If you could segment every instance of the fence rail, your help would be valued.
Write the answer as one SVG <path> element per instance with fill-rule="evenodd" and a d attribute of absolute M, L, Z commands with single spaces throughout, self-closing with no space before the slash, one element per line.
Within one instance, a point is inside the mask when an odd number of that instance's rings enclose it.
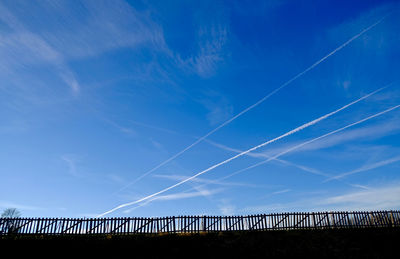
<path fill-rule="evenodd" d="M 0 235 L 17 234 L 53 234 L 57 235 L 90 234 L 110 234 L 121 235 L 139 233 L 193 233 L 208 232 L 231 231 L 255 231 L 278 230 L 311 229 L 359 228 L 382 227 L 400 227 L 400 211 L 373 211 L 371 212 L 328 212 L 294 213 L 266 214 L 243 216 L 178 216 L 154 218 L 79 218 L 0 218 Z"/>

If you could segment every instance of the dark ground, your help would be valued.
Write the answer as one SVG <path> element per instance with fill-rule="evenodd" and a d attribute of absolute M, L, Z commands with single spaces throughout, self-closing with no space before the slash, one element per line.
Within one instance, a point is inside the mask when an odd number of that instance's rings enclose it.
<path fill-rule="evenodd" d="M 49 256 L 57 258 L 62 256 L 75 257 L 87 257 L 91 258 L 102 256 L 110 258 L 126 257 L 131 258 L 274 258 L 400 258 L 400 228 L 377 228 L 375 229 L 346 229 L 312 230 L 275 231 L 259 232 L 232 232 L 189 234 L 132 235 L 122 236 L 99 235 L 59 236 L 45 236 L 33 235 L 0 237 L 0 249 L 5 256 L 9 250 L 14 256 Z"/>

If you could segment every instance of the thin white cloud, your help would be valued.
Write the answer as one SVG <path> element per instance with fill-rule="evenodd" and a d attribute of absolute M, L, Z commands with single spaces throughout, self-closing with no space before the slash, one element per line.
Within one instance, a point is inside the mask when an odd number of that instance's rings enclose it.
<path fill-rule="evenodd" d="M 7 208 L 15 208 L 21 210 L 27 210 L 32 211 L 41 210 L 42 208 L 36 206 L 28 205 L 21 204 L 10 201 L 8 201 L 0 200 L 0 208 L 6 209 Z"/>
<path fill-rule="evenodd" d="M 45 18 L 42 22 L 51 22 L 54 29 L 50 31 L 37 28 L 39 34 L 56 49 L 64 54 L 68 58 L 76 59 L 96 55 L 115 48 L 126 47 L 136 48 L 146 45 L 151 45 L 152 50 L 161 50 L 166 49 L 162 28 L 153 22 L 148 12 L 140 12 L 134 9 L 131 5 L 124 1 L 118 0 L 112 2 L 99 0 L 100 1 L 85 1 L 79 5 L 71 4 L 67 1 L 54 3 L 38 3 L 42 10 L 47 10 Z"/>
<path fill-rule="evenodd" d="M 213 74 L 215 71 L 218 63 L 223 62 L 225 53 L 224 48 L 227 41 L 227 28 L 220 25 L 218 26 L 213 26 L 210 28 L 200 28 L 199 35 L 201 39 L 199 43 L 199 54 L 193 58 L 192 63 L 195 70 L 200 76 L 207 77 Z"/>
<path fill-rule="evenodd" d="M 64 154 L 63 156 L 62 154 L 60 158 L 67 164 L 68 168 L 68 173 L 72 176 L 76 177 L 80 177 L 82 175 L 78 173 L 76 165 L 78 160 L 77 156 L 73 154 Z"/>
<path fill-rule="evenodd" d="M 245 207 L 239 210 L 243 213 L 264 213 L 288 211 L 339 211 L 362 211 L 385 210 L 400 209 L 400 185 L 396 183 L 389 184 L 372 187 L 366 190 L 348 191 L 341 194 L 331 195 L 326 195 L 326 193 L 322 193 L 312 194 L 305 198 L 295 200 L 285 203 L 271 203 Z"/>
<path fill-rule="evenodd" d="M 115 174 L 109 174 L 105 176 L 108 178 L 106 179 L 108 179 L 115 183 L 119 185 L 123 185 L 126 184 L 126 180 L 119 175 Z"/>
<path fill-rule="evenodd" d="M 163 201 L 168 200 L 177 200 L 191 198 L 203 196 L 202 197 L 210 196 L 217 193 L 221 191 L 221 189 L 209 190 L 205 189 L 194 192 L 184 192 L 166 195 L 159 196 L 154 199 L 155 200 Z"/>
<path fill-rule="evenodd" d="M 359 27 L 367 24 L 372 19 L 383 16 L 386 17 L 385 22 L 385 26 L 382 26 L 375 32 L 373 37 L 366 36 L 361 38 L 355 51 L 364 53 L 372 51 L 376 53 L 385 54 L 392 51 L 397 44 L 397 40 L 393 40 L 396 33 L 392 26 L 398 22 L 397 20 L 399 5 L 392 2 L 385 3 L 382 0 L 382 4 L 374 8 L 368 10 L 343 21 L 342 23 L 332 27 L 327 31 L 327 36 L 334 42 L 351 32 L 357 32 Z M 360 62 L 358 58 L 352 60 L 348 60 L 346 66 L 349 66 L 350 64 L 355 65 Z"/>
<path fill-rule="evenodd" d="M 302 165 L 278 158 L 273 158 L 272 155 L 268 155 L 263 152 L 252 152 L 245 155 L 252 157 L 263 159 L 267 158 L 268 159 L 272 158 L 271 159 L 280 163 L 284 165 L 292 166 L 302 170 L 309 173 L 317 175 L 326 177 L 330 177 L 330 175 L 313 168 L 311 168 L 307 166 Z M 241 150 L 229 147 L 215 142 L 210 140 L 206 140 L 206 142 L 223 150 L 239 153 L 243 152 L 243 150 Z"/>
<path fill-rule="evenodd" d="M 284 189 L 282 190 L 273 192 L 272 195 L 276 195 L 286 193 L 291 191 L 291 189 Z"/>
<path fill-rule="evenodd" d="M 139 126 L 163 132 L 175 135 L 178 135 L 183 136 L 184 134 L 178 132 L 173 130 L 160 127 L 152 125 L 151 125 L 137 121 L 132 120 L 128 120 L 129 122 L 130 123 Z"/>
<path fill-rule="evenodd" d="M 353 141 L 357 139 L 375 139 L 397 133 L 400 129 L 400 125 L 395 117 L 392 118 L 394 119 L 390 119 L 384 122 L 361 128 L 355 129 L 350 130 L 327 138 L 322 141 L 316 142 L 301 149 L 303 151 L 313 151 L 331 147 L 336 146 L 343 143 Z"/>
<path fill-rule="evenodd" d="M 189 73 L 194 73 L 202 77 L 206 78 L 212 76 L 216 71 L 219 64 L 222 63 L 228 54 L 226 49 L 226 45 L 228 38 L 228 31 L 227 27 L 221 24 L 214 24 L 207 27 L 201 27 L 198 32 L 197 41 L 197 53 L 187 58 L 182 58 L 179 53 L 172 55 L 177 66 Z"/>
<path fill-rule="evenodd" d="M 238 182 L 221 182 L 213 180 L 201 178 L 196 178 L 191 180 L 193 181 L 191 182 L 203 184 L 205 185 L 201 185 L 201 187 L 209 184 L 213 184 L 222 186 L 226 186 L 235 187 L 235 186 L 240 187 L 246 187 L 253 188 L 266 187 L 263 185 L 249 184 Z M 153 175 L 153 177 L 159 178 L 172 180 L 175 181 L 181 181 L 186 179 L 191 176 L 183 175 Z"/>
<path fill-rule="evenodd" d="M 339 210 L 375 210 L 396 209 L 400 208 L 400 184 L 392 184 L 387 186 L 381 186 L 362 191 L 350 192 L 345 194 L 328 197 L 316 202 L 316 205 L 333 207 Z"/>
<path fill-rule="evenodd" d="M 234 205 L 228 204 L 222 204 L 218 206 L 219 209 L 221 214 L 224 215 L 228 216 L 233 215 L 236 213 L 236 207 Z"/>
<path fill-rule="evenodd" d="M 355 170 L 349 172 L 345 175 L 333 176 L 322 171 L 317 169 L 291 162 L 290 161 L 278 158 L 273 158 L 273 156 L 267 155 L 264 153 L 258 153 L 254 152 L 246 155 L 253 157 L 264 159 L 271 159 L 285 165 L 291 166 L 302 170 L 309 173 L 326 178 L 325 182 L 332 180 L 339 180 L 343 183 L 350 186 L 367 190 L 371 188 L 363 185 L 350 183 L 342 181 L 341 178 L 351 174 L 365 171 L 370 170 L 396 162 L 400 159 L 400 157 L 396 157 L 391 159 L 382 161 L 377 163 L 372 163 L 364 166 Z M 244 152 L 241 150 L 225 146 L 210 140 L 206 140 L 206 142 L 223 150 L 239 153 Z M 205 184 L 217 184 L 221 181 L 239 173 L 240 173 L 255 167 L 256 166 L 250 166 L 250 167 L 242 169 L 231 174 L 225 177 L 215 180 L 210 181 L 209 183 L 205 182 Z M 354 137 L 358 136 L 359 138 L 363 137 L 362 134 L 355 134 Z M 308 150 L 306 147 L 301 150 Z M 266 161 L 259 163 L 260 166 L 262 164 Z M 358 129 L 354 131 L 363 130 L 364 129 Z M 281 151 L 276 153 L 283 152 Z"/>
<path fill-rule="evenodd" d="M 397 156 L 395 157 L 377 162 L 371 163 L 366 164 L 361 167 L 354 170 L 337 175 L 330 178 L 323 182 L 340 179 L 351 175 L 368 171 L 385 166 L 391 164 L 395 163 L 399 161 L 400 161 L 400 156 Z"/>
<path fill-rule="evenodd" d="M 206 95 L 206 97 L 200 99 L 199 102 L 209 111 L 206 117 L 210 125 L 214 126 L 226 120 L 232 116 L 233 112 L 233 106 L 226 96 L 222 94 L 215 91 L 210 91 L 204 95 Z"/>
<path fill-rule="evenodd" d="M 137 136 L 137 134 L 135 130 L 130 127 L 125 126 L 118 123 L 104 116 L 96 111 L 95 111 L 97 116 L 103 121 L 119 130 L 121 132 L 127 135 L 132 136 Z"/>
<path fill-rule="evenodd" d="M 0 20 L 2 20 L 13 30 L 10 32 L 0 34 L 0 74 L 7 75 L 15 75 L 27 66 L 35 66 L 43 64 L 49 64 L 53 66 L 64 83 L 70 87 L 71 91 L 75 94 L 79 93 L 80 86 L 73 72 L 68 67 L 65 62 L 63 55 L 49 44 L 46 40 L 39 35 L 28 30 L 18 18 L 13 15 L 10 11 L 0 4 Z"/>
<path fill-rule="evenodd" d="M 122 211 L 125 213 L 129 213 L 139 208 L 147 205 L 155 201 L 165 201 L 178 200 L 195 198 L 200 197 L 208 197 L 218 193 L 222 191 L 224 189 L 213 189 L 213 190 L 202 188 L 198 188 L 197 191 L 189 192 L 181 192 L 167 195 L 163 195 L 155 197 L 149 200 L 144 201 L 143 203 L 139 204 L 135 207 Z"/>
<path fill-rule="evenodd" d="M 61 65 L 63 66 L 59 66 L 59 71 L 60 69 L 59 75 L 65 83 L 69 86 L 71 90 L 74 95 L 78 95 L 80 91 L 81 87 L 79 82 L 78 82 L 76 77 L 73 72 L 66 67 L 66 65 Z"/>
<path fill-rule="evenodd" d="M 397 134 L 400 130 L 400 124 L 398 123 L 396 115 L 395 115 L 382 122 L 382 121 L 360 128 L 352 129 L 347 130 L 334 135 L 331 135 L 318 141 L 309 144 L 292 151 L 291 153 L 308 151 L 308 152 L 321 150 L 326 149 L 337 146 L 341 144 L 357 141 L 363 141 L 374 140 L 394 134 Z M 288 149 L 301 143 L 300 141 L 292 141 L 290 142 L 284 143 L 277 147 L 273 147 L 258 153 L 251 154 L 255 157 L 272 157 L 276 154 Z"/>
<path fill-rule="evenodd" d="M 0 4 L 0 20 L 7 24 L 11 31 L 0 34 L 0 73 L 13 75 L 21 73 L 21 69 L 30 66 L 47 65 L 52 68 L 63 82 L 69 86 L 73 95 L 79 94 L 81 86 L 77 77 L 69 66 L 68 62 L 100 54 L 116 48 L 127 47 L 138 49 L 144 47 L 156 52 L 161 52 L 168 55 L 169 50 L 165 43 L 162 28 L 151 20 L 148 12 L 139 12 L 125 1 L 117 0 L 112 2 L 98 0 L 100 1 L 86 1 L 78 5 L 65 1 L 44 1 L 33 3 L 29 1 L 20 3 L 22 9 L 33 10 L 24 15 L 14 5 Z M 34 19 L 36 23 L 30 23 L 30 19 Z M 143 70 L 137 73 L 143 75 Z M 145 66 L 137 66 L 141 68 Z"/>

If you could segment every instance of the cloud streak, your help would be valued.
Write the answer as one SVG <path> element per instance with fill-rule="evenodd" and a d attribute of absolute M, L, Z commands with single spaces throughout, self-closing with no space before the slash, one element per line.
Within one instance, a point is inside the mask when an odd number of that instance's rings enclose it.
<path fill-rule="evenodd" d="M 213 195 L 222 191 L 222 189 L 215 189 L 211 190 L 207 189 L 197 188 L 197 191 L 189 192 L 183 192 L 166 195 L 163 195 L 155 197 L 142 203 L 137 206 L 130 209 L 125 210 L 124 213 L 129 213 L 139 208 L 147 205 L 155 201 L 165 201 L 178 200 L 194 198 L 199 197 L 208 197 Z"/>
<path fill-rule="evenodd" d="M 345 173 L 339 174 L 341 175 L 334 176 L 324 181 L 324 182 L 328 182 L 328 181 L 341 179 L 348 176 L 355 174 L 360 173 L 378 168 L 394 163 L 400 161 L 400 156 L 397 156 L 390 159 L 384 160 L 374 163 L 366 165 L 354 170 Z"/>
<path fill-rule="evenodd" d="M 394 209 L 400 207 L 400 188 L 398 183 L 394 184 L 379 186 L 363 190 L 352 191 L 342 194 L 325 197 L 322 197 L 320 192 L 317 197 L 299 200 L 292 202 L 280 204 L 272 204 L 248 207 L 241 209 L 242 213 L 256 213 L 270 211 L 278 212 L 281 211 L 327 211 L 325 210 L 334 211 L 357 211 Z"/>
<path fill-rule="evenodd" d="M 50 64 L 54 67 L 62 81 L 69 86 L 74 95 L 78 94 L 80 90 L 80 86 L 76 77 L 66 64 L 63 55 L 53 47 L 41 36 L 27 29 L 21 21 L 16 17 L 6 8 L 0 4 L 0 19 L 12 29 L 12 32 L 5 34 L 4 33 L 0 34 L 0 57 L 1 61 L 0 66 L 0 73 L 11 74 L 22 69 L 26 66 L 37 65 L 45 63 Z"/>
<path fill-rule="evenodd" d="M 283 155 L 298 149 L 302 148 L 302 147 L 319 140 L 334 134 L 342 131 L 346 129 L 357 125 L 382 115 L 394 110 L 400 108 L 400 105 L 396 105 L 388 109 L 365 118 L 356 122 L 323 135 L 289 148 L 278 154 L 271 157 L 266 160 L 260 162 L 243 169 L 237 171 L 231 174 L 220 179 L 221 180 L 223 180 L 248 170 L 259 166 L 264 164 L 270 161 L 278 158 Z"/>
<path fill-rule="evenodd" d="M 0 208 L 16 208 L 22 210 L 30 210 L 32 211 L 41 210 L 44 208 L 34 206 L 21 204 L 13 202 L 8 201 L 0 200 Z"/>
<path fill-rule="evenodd" d="M 331 177 L 331 175 L 326 174 L 316 169 L 301 165 L 285 160 L 277 158 L 276 158 L 272 160 L 274 160 L 284 165 L 292 166 L 313 174 L 326 177 Z M 206 140 L 206 142 L 221 149 L 232 152 L 239 153 L 243 152 L 244 151 L 233 148 L 214 142 L 215 141 Z M 262 158 L 262 159 L 266 158 L 268 159 L 272 157 L 272 156 L 262 153 L 257 153 L 253 152 L 246 155 L 256 158 Z"/>
<path fill-rule="evenodd" d="M 210 184 L 214 184 L 223 186 L 227 186 L 248 187 L 255 187 L 253 188 L 260 187 L 264 187 L 266 186 L 259 185 L 242 183 L 238 182 L 228 182 L 222 183 L 217 181 L 206 179 L 198 178 L 196 178 L 192 180 L 193 182 L 202 184 L 200 187 Z M 154 177 L 155 177 L 172 180 L 177 181 L 181 181 L 186 179 L 190 176 L 180 175 L 154 175 Z"/>
<path fill-rule="evenodd" d="M 265 142 L 240 153 L 232 157 L 214 165 L 188 178 L 173 185 L 155 193 L 147 196 L 139 200 L 123 204 L 120 205 L 104 213 L 99 215 L 100 218 L 116 210 L 142 202 L 152 198 L 179 186 L 193 179 L 214 169 L 230 162 L 238 158 L 247 154 L 260 148 L 268 145 L 302 130 L 320 122 L 320 121 L 324 120 L 345 109 L 359 102 L 380 91 L 387 87 L 383 87 L 360 98 L 334 111 L 320 117 L 314 120 L 304 124 L 280 136 Z"/>
<path fill-rule="evenodd" d="M 358 140 L 373 140 L 395 134 L 400 130 L 400 126 L 396 116 L 391 116 L 393 117 L 383 122 L 378 123 L 373 125 L 367 126 L 360 128 L 350 129 L 344 132 L 338 134 L 332 135 L 320 141 L 312 143 L 298 150 L 294 150 L 294 152 L 299 151 L 313 151 L 320 150 L 333 147 L 347 142 Z M 293 141 L 281 145 L 280 147 L 270 148 L 260 153 L 255 153 L 249 154 L 255 157 L 271 157 L 275 154 L 279 153 L 291 147 L 300 143 L 300 141 Z"/>
<path fill-rule="evenodd" d="M 320 205 L 341 206 L 341 208 L 346 210 L 351 209 L 374 210 L 387 209 L 400 208 L 400 189 L 399 185 L 390 185 L 376 188 L 372 188 L 368 190 L 353 192 L 341 195 L 339 195 L 323 199 L 319 203 Z"/>

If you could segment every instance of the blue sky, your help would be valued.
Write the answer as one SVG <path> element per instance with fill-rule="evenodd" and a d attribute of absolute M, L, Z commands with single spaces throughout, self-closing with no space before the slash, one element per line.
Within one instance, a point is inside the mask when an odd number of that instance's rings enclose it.
<path fill-rule="evenodd" d="M 286 0 L 256 1 L 13 1 L 0 2 L 0 209 L 15 207 L 25 216 L 72 217 L 92 217 L 111 211 L 107 217 L 183 215 L 233 215 L 292 211 L 400 209 L 400 111 L 397 107 L 400 103 L 400 17 L 398 1 L 290 1 Z M 209 168 L 268 141 L 272 142 L 206 172 Z M 357 102 L 312 125 L 306 124 L 357 100 Z M 303 125 L 304 129 L 284 135 Z M 205 172 L 190 180 L 184 179 Z M 269 159 L 265 164 L 252 166 Z"/>

